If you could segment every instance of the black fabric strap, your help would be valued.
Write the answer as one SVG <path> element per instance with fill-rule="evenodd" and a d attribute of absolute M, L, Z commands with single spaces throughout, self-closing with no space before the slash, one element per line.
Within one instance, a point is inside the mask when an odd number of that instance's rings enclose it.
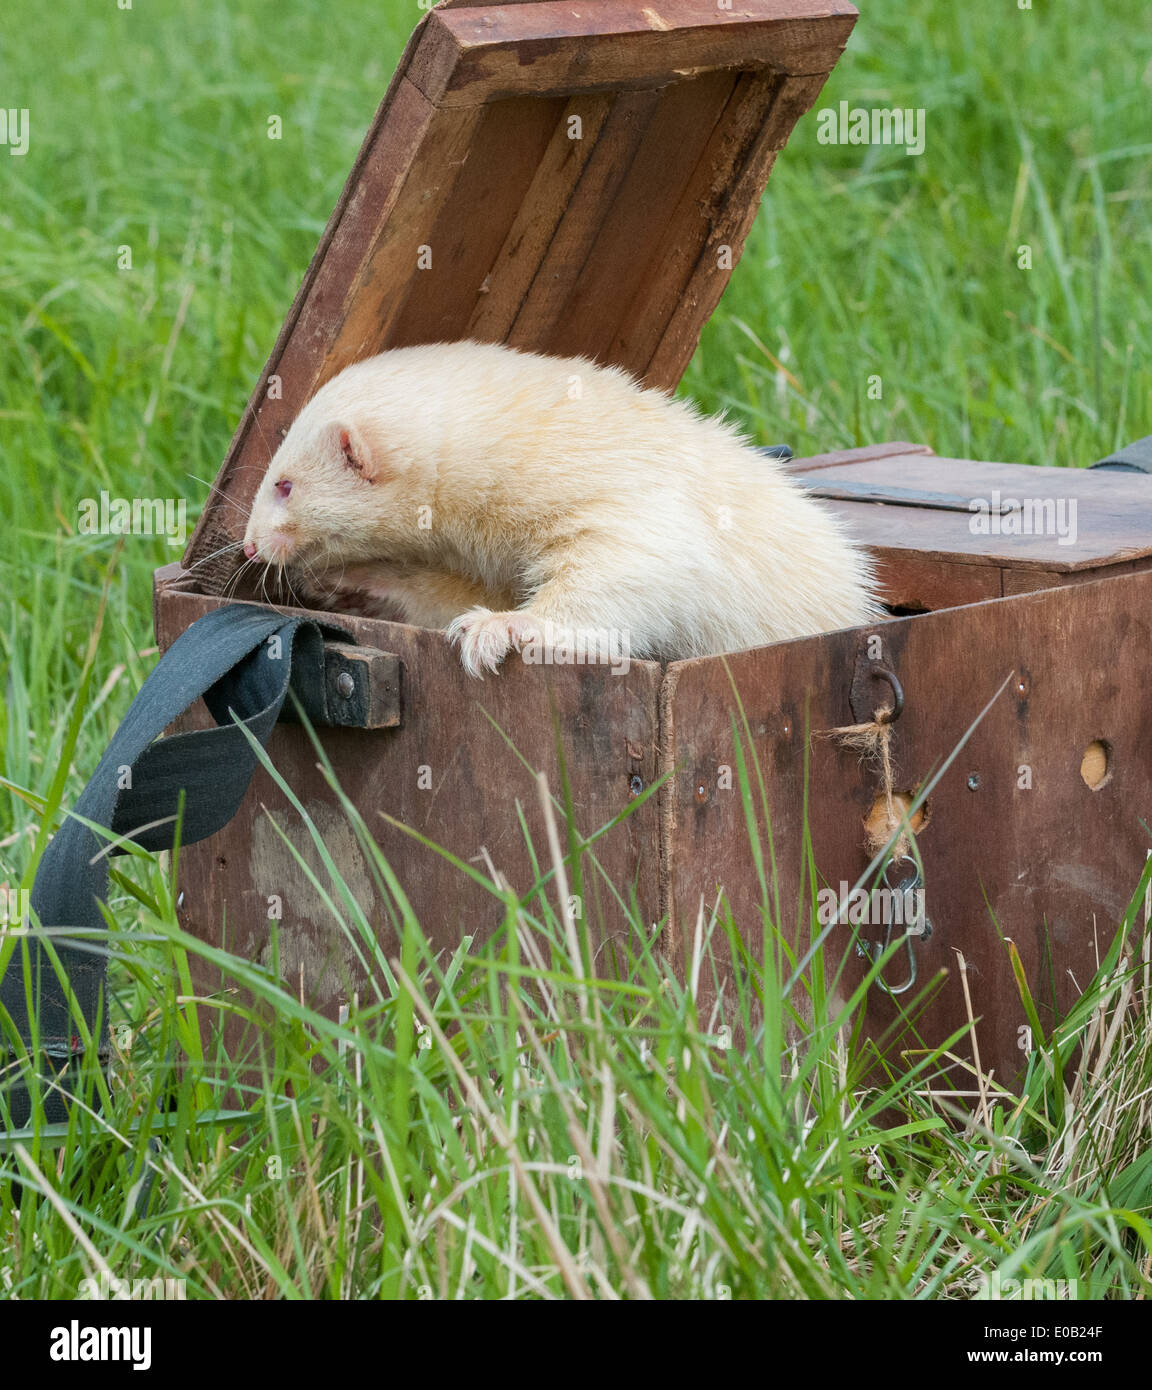
<path fill-rule="evenodd" d="M 291 684 L 308 710 L 323 709 L 325 634 L 349 641 L 346 632 L 255 605 L 237 604 L 214 610 L 188 628 L 165 653 L 146 680 L 74 808 L 50 841 L 38 866 L 31 902 L 41 927 L 101 932 L 106 926 L 100 907 L 108 891 L 109 839 L 87 827 L 86 820 L 149 850 L 172 848 L 181 789 L 186 795 L 180 842 L 189 844 L 215 833 L 235 815 L 259 760 L 230 714 L 231 709 L 263 746 L 277 720 Z M 103 997 L 106 968 L 105 949 L 64 934 L 51 938 L 68 984 L 62 984 L 36 932 L 17 940 L 0 991 L 0 1064 L 11 1050 L 13 1027 L 26 1047 L 30 1043 L 29 984 L 41 1059 L 59 1073 L 80 1046 L 73 1010 L 77 1008 L 92 1032 L 99 1022 L 99 1047 L 107 1051 L 107 1020 Z M 159 735 L 202 695 L 218 726 L 160 739 Z M 0 1094 L 16 1127 L 27 1123 L 28 1096 L 11 1078 L 11 1060 L 0 1076 Z M 58 1095 L 45 1106 L 48 1119 L 63 1119 L 67 1109 Z M 55 1079 L 67 1088 L 66 1072 Z"/>
<path fill-rule="evenodd" d="M 1146 436 L 1124 447 L 1100 462 L 1093 464 L 1090 468 L 1145 473 L 1152 473 L 1152 436 Z"/>

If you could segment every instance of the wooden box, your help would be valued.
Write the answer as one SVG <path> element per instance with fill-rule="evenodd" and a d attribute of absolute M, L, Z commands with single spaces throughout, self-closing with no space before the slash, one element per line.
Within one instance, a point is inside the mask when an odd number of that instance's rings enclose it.
<path fill-rule="evenodd" d="M 516 887 L 532 882 L 516 804 L 543 845 L 533 769 L 558 782 L 552 705 L 566 754 L 578 828 L 587 836 L 662 776 L 667 784 L 595 847 L 603 877 L 588 884 L 586 914 L 610 937 L 627 929 L 610 887 L 635 893 L 648 922 L 664 921 L 663 948 L 683 972 L 701 904 L 707 918 L 722 891 L 750 942 L 759 942 L 761 893 L 733 767 L 731 719 L 738 689 L 768 790 L 784 923 L 806 894 L 804 814 L 818 871 L 827 884 L 854 883 L 867 863 L 861 824 L 877 796 L 876 775 L 834 739 L 809 736 L 866 717 L 887 688 L 875 667 L 897 673 L 906 697 L 892 740 L 901 788 L 916 788 L 941 764 L 1003 682 L 1007 685 L 931 796 L 931 818 L 919 837 L 933 934 L 917 946 L 921 979 L 950 970 L 916 1023 L 923 1039 L 938 1041 L 965 1021 L 956 950 L 966 957 L 983 1063 L 1009 1082 L 1021 1064 L 1022 1011 L 998 932 L 1016 941 L 1048 1022 L 1089 978 L 1144 865 L 1152 754 L 1134 696 L 1135 662 L 1148 641 L 1148 479 L 942 460 L 916 445 L 892 444 L 792 463 L 878 553 L 892 622 L 715 658 L 668 663 L 634 661 L 622 676 L 601 667 L 529 667 L 514 661 L 483 684 L 465 675 L 442 633 L 358 617 L 338 620 L 361 643 L 399 657 L 403 684 L 397 727 L 322 731 L 332 765 L 392 863 L 426 932 L 446 949 L 499 923 L 490 896 L 382 816 L 402 822 L 482 868 L 489 859 Z M 775 157 L 844 48 L 856 11 L 837 0 L 654 0 L 449 4 L 423 20 L 405 53 L 240 426 L 182 565 L 157 572 L 155 622 L 162 647 L 220 601 L 235 575 L 229 551 L 273 447 L 312 392 L 346 365 L 389 347 L 470 337 L 623 365 L 652 386 L 675 386 L 738 257 Z M 181 854 L 182 913 L 189 930 L 246 958 L 267 958 L 270 896 L 281 900 L 280 968 L 295 992 L 333 1013 L 365 984 L 356 960 L 272 822 L 316 865 L 306 828 L 269 779 L 258 774 L 239 816 L 221 833 Z M 280 724 L 268 747 L 393 955 L 394 929 L 302 729 Z M 995 490 L 1078 499 L 1078 539 L 973 534 L 966 504 Z M 849 956 L 842 994 L 864 971 L 845 924 L 828 941 L 834 959 Z M 898 1017 L 898 1002 L 874 989 L 867 1017 L 877 1037 Z M 1089 787 L 1081 767 L 1090 746 L 1105 760 Z M 907 493 L 952 497 L 951 508 L 911 503 Z M 705 1016 L 717 989 L 703 981 Z"/>

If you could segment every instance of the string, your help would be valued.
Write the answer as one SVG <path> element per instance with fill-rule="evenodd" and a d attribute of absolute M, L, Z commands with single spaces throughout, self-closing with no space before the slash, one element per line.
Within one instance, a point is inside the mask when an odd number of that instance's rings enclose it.
<path fill-rule="evenodd" d="M 872 721 L 823 731 L 823 736 L 834 738 L 843 746 L 859 752 L 861 761 L 878 764 L 884 801 L 884 816 L 870 814 L 864 823 L 866 848 L 871 856 L 881 851 L 896 831 L 900 832 L 891 850 L 892 859 L 900 859 L 910 848 L 905 818 L 897 807 L 894 782 L 895 772 L 891 750 L 893 709 L 886 706 L 876 710 Z"/>

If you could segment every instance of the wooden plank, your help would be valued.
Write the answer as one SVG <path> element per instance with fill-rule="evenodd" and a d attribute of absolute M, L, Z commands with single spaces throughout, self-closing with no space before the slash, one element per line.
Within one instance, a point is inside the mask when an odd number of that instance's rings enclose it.
<path fill-rule="evenodd" d="M 717 125 L 727 107 L 736 79 L 731 72 L 718 72 L 663 88 L 655 111 L 644 132 L 629 173 L 613 203 L 600 220 L 596 237 L 548 343 L 548 350 L 556 354 L 605 360 L 628 308 L 638 266 L 653 264 L 667 227 Z M 645 363 L 619 363 L 640 372 Z"/>
<path fill-rule="evenodd" d="M 716 124 L 702 156 L 665 227 L 647 264 L 636 267 L 635 285 L 606 360 L 617 365 L 631 364 L 648 385 L 669 385 L 667 380 L 656 380 L 647 369 L 680 305 L 681 299 L 713 229 L 721 218 L 729 190 L 747 161 L 778 94 L 781 80 L 768 74 L 744 74 L 737 81 L 720 121 Z M 690 359 L 696 340 L 688 332 L 680 355 L 682 370 Z M 725 281 L 731 272 L 716 268 Z M 697 338 L 704 319 L 696 322 Z"/>
<path fill-rule="evenodd" d="M 564 101 L 526 98 L 486 106 L 483 119 L 474 132 L 462 170 L 425 239 L 431 258 L 431 268 L 413 273 L 411 289 L 386 339 L 389 347 L 457 340 L 465 336 L 477 306 L 505 293 L 505 286 L 492 286 L 490 272 L 521 209 L 540 162 L 552 140 L 565 107 Z M 415 264 L 417 242 L 409 246 L 410 264 Z"/>
<path fill-rule="evenodd" d="M 1136 573 L 1152 568 L 1152 556 L 1144 558 L 1119 564 L 1069 571 L 1050 571 L 1027 569 L 1007 568 L 1002 571 L 1003 591 L 1006 596 L 1034 592 L 1044 589 Z"/>
<path fill-rule="evenodd" d="M 575 289 L 596 238 L 632 168 L 648 126 L 660 104 L 662 94 L 653 90 L 619 94 L 599 131 L 595 145 L 530 286 L 506 341 L 511 345 L 536 350 L 545 346 L 556 330 L 567 302 Z"/>
<path fill-rule="evenodd" d="M 956 564 L 903 551 L 880 550 L 873 552 L 876 558 L 879 595 L 883 604 L 909 612 L 930 612 L 944 608 L 985 601 L 1002 596 L 1004 571 L 992 565 Z"/>
<path fill-rule="evenodd" d="M 1033 534 L 1013 534 L 1013 516 L 1001 516 L 993 535 L 974 528 L 975 514 L 838 502 L 826 503 L 852 523 L 855 533 L 880 552 L 912 551 L 941 560 L 1068 574 L 1152 557 L 1152 477 L 1140 474 L 1035 466 L 929 456 L 900 455 L 823 469 L 820 480 L 883 484 L 965 494 L 990 508 L 995 499 L 1023 502 L 1019 523 Z"/>
<path fill-rule="evenodd" d="M 1024 1063 L 1017 1032 L 1026 1022 L 994 919 L 1020 951 L 1047 1028 L 1090 978 L 1137 883 L 1148 845 L 1141 819 L 1152 797 L 1152 729 L 1133 695 L 1152 636 L 1152 573 L 1146 572 L 890 622 L 874 629 L 907 697 L 892 738 L 898 790 L 912 788 L 941 766 L 1008 675 L 1011 682 L 931 796 L 931 817 L 918 839 L 926 870 L 926 905 L 935 933 L 917 947 L 921 982 L 946 969 L 944 987 L 918 1020 L 922 1035 L 940 1041 L 966 1020 L 955 951 L 967 959 L 982 1058 L 1007 1083 Z M 749 945 L 758 947 L 760 896 L 737 783 L 721 776 L 734 762 L 729 720 L 736 707 L 723 663 L 706 659 L 669 665 L 663 694 L 665 770 L 674 775 L 665 807 L 670 904 L 682 931 L 722 885 Z M 853 722 L 848 694 L 863 633 L 845 632 L 729 656 L 726 661 L 747 710 L 756 755 L 765 773 L 785 930 L 795 937 L 803 845 L 805 729 L 825 730 Z M 817 870 L 828 884 L 853 883 L 866 865 L 861 823 L 877 793 L 876 773 L 831 738 L 808 739 L 809 823 Z M 863 974 L 846 924 L 829 937 L 830 965 L 847 961 L 840 993 L 845 998 Z M 1098 740 L 1110 745 L 1110 779 L 1094 792 L 1080 776 L 1083 755 Z M 868 999 L 868 1027 L 874 1037 L 899 1023 L 895 1002 L 874 989 Z"/>
<path fill-rule="evenodd" d="M 469 105 L 525 94 L 550 94 L 644 86 L 722 68 L 747 70 L 765 67 L 787 75 L 828 74 L 843 50 L 858 13 L 852 6 L 835 0 L 743 0 L 739 8 L 723 9 L 710 0 L 600 0 L 577 9 L 565 0 L 546 0 L 509 6 L 434 10 L 411 68 L 412 79 L 437 105 Z"/>
<path fill-rule="evenodd" d="M 453 952 L 466 934 L 487 938 L 503 919 L 502 906 L 436 854 L 384 821 L 385 814 L 404 822 L 485 872 L 484 852 L 520 893 L 534 882 L 530 858 L 517 822 L 517 803 L 522 806 L 542 863 L 548 856 L 532 770 L 544 769 L 555 794 L 560 786 L 552 717 L 553 702 L 565 751 L 578 827 L 586 835 L 608 823 L 635 794 L 634 777 L 646 788 L 656 778 L 658 698 L 662 670 L 656 663 L 632 662 L 626 674 L 612 675 L 596 667 L 534 667 L 508 662 L 498 680 L 479 682 L 466 676 L 443 634 L 375 620 L 338 620 L 362 644 L 395 654 L 404 665 L 402 725 L 386 729 L 327 729 L 319 732 L 340 781 L 393 866 L 434 949 Z M 181 855 L 182 923 L 198 937 L 252 960 L 270 960 L 269 896 L 281 900 L 280 963 L 286 985 L 331 1015 L 356 992 L 368 999 L 367 977 L 348 944 L 268 819 L 270 814 L 328 884 L 305 828 L 271 778 L 260 771 L 233 823 L 207 841 L 184 847 Z M 375 927 L 385 956 L 394 957 L 399 949 L 391 909 L 383 899 L 303 729 L 282 722 L 269 739 L 269 753 L 307 809 L 354 894 Z M 625 894 L 633 882 L 648 923 L 655 922 L 658 898 L 658 812 L 654 797 L 597 843 L 595 854 L 609 882 Z M 594 944 L 627 936 L 626 921 L 600 875 L 589 864 L 583 911 Z M 219 600 L 162 589 L 158 596 L 158 640 L 163 648 Z M 503 730 L 529 766 L 523 764 L 487 716 Z M 180 727 L 206 722 L 203 707 Z M 210 972 L 200 968 L 197 979 L 211 988 Z"/>
<path fill-rule="evenodd" d="M 669 297 L 673 277 L 649 283 L 649 300 L 634 304 L 633 311 L 646 331 L 659 322 L 665 326 L 643 376 L 649 385 L 672 390 L 695 352 L 702 328 L 711 316 L 742 253 L 776 157 L 800 116 L 812 106 L 825 81 L 822 75 L 765 80 L 760 74 L 743 80 L 745 99 L 726 126 L 714 177 L 695 205 L 685 207 L 682 214 L 692 228 L 682 259 L 687 259 L 687 246 L 697 249 L 686 281 L 675 275 L 679 291 L 673 301 Z M 660 300 L 669 313 L 657 312 L 651 300 Z M 722 247 L 728 248 L 727 258 L 721 263 Z"/>
<path fill-rule="evenodd" d="M 529 289 L 597 143 L 602 127 L 616 100 L 610 93 L 600 93 L 574 97 L 568 101 L 536 170 L 519 211 L 487 276 L 488 292 L 478 299 L 465 335 L 482 341 L 505 342 L 511 330 Z M 573 117 L 579 121 L 580 139 L 571 138 Z"/>
<path fill-rule="evenodd" d="M 790 472 L 805 473 L 830 468 L 839 468 L 873 460 L 905 456 L 934 456 L 934 451 L 927 446 L 894 441 L 874 444 L 857 448 L 829 452 L 824 454 L 791 459 L 784 466 Z"/>
<path fill-rule="evenodd" d="M 379 352 L 392 343 L 392 333 L 410 296 L 423 293 L 420 287 L 434 271 L 419 269 L 420 248 L 427 246 L 444 209 L 452 206 L 459 217 L 461 210 L 454 196 L 487 115 L 484 111 L 437 111 L 429 119 L 420 148 L 412 153 L 402 184 L 390 205 L 388 218 L 380 224 L 354 280 L 348 285 L 341 304 L 331 306 L 322 364 L 315 374 L 313 390 L 352 363 Z M 437 264 L 433 248 L 433 268 Z"/>

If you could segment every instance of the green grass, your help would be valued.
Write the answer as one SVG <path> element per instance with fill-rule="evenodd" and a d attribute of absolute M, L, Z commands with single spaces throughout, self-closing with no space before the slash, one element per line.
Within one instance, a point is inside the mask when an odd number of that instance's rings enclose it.
<path fill-rule="evenodd" d="M 817 1027 L 801 1077 L 781 1087 L 772 1050 L 720 1049 L 702 1034 L 689 997 L 637 946 L 621 991 L 596 990 L 588 1019 L 570 943 L 538 894 L 509 915 L 504 936 L 448 966 L 428 961 L 414 925 L 406 942 L 412 986 L 338 1026 L 300 1012 L 270 979 L 247 981 L 286 1021 L 269 1035 L 273 1071 L 246 1096 L 255 1116 L 243 1126 L 210 1115 L 226 1102 L 208 1023 L 174 995 L 186 952 L 168 907 L 167 868 L 143 862 L 134 875 L 151 908 L 119 892 L 116 1019 L 124 1039 L 105 1118 L 76 1119 L 71 1143 L 31 1137 L 0 1173 L 0 1280 L 26 1294 L 66 1295 L 98 1267 L 74 1226 L 115 1273 L 187 1277 L 191 1294 L 602 1295 L 964 1297 L 992 1270 L 1081 1280 L 1082 1294 L 1128 1296 L 1148 1289 L 1148 1232 L 1149 1170 L 1137 1157 L 1148 1125 L 1148 989 L 1132 1001 L 1123 971 L 1047 1044 L 1066 1058 L 1085 1029 L 1097 1031 L 1063 1095 L 1038 1057 L 1023 1106 L 996 1105 L 1001 1140 L 931 1128 L 893 1134 L 878 1099 L 925 1123 L 914 1081 L 893 1079 L 888 1097 L 858 1096 L 851 1049 Z M 100 493 L 184 497 L 194 519 L 418 10 L 413 4 L 140 3 L 131 11 L 64 0 L 0 15 L 0 105 L 31 110 L 29 155 L 0 155 L 0 636 L 2 656 L 0 883 L 17 883 L 30 867 L 43 802 L 71 804 L 151 664 L 150 571 L 180 554 L 162 541 L 79 535 L 78 503 Z M 1108 0 L 1072 7 L 934 3 L 870 4 L 819 103 L 924 108 L 926 153 L 820 145 L 810 116 L 781 156 L 747 253 L 686 377 L 687 391 L 745 421 L 759 439 L 813 452 L 893 437 L 928 442 L 941 454 L 1080 466 L 1152 428 L 1152 152 L 1146 115 L 1152 92 L 1152 34 L 1138 8 Z M 534 940 L 552 938 L 553 971 L 530 988 L 518 971 Z M 767 1017 L 783 1029 L 789 1009 L 772 978 L 761 982 Z M 164 1095 L 172 1134 L 149 1148 Z M 267 139 L 268 116 L 283 118 L 284 139 Z M 143 1203 L 139 1183 L 150 1164 L 159 1170 Z M 630 1274 L 618 1242 L 641 1251 Z M 1133 930 L 1128 972 L 1144 949 Z"/>
<path fill-rule="evenodd" d="M 563 920 L 564 875 L 592 872 L 586 845 L 540 850 L 540 875 L 523 896 L 490 882 L 504 925 L 483 948 L 466 938 L 449 960 L 432 954 L 396 880 L 316 743 L 318 757 L 401 927 L 399 955 L 387 959 L 344 882 L 329 868 L 335 918 L 373 962 L 385 987 L 337 1023 L 302 1006 L 276 974 L 184 935 L 173 918 L 171 881 L 161 866 L 141 855 L 140 931 L 112 933 L 114 1054 L 109 1097 L 89 1055 L 69 1123 L 0 1137 L 0 1284 L 17 1297 L 70 1298 L 94 1281 L 182 1280 L 185 1297 L 969 1299 L 1006 1280 L 1062 1281 L 1076 1298 L 1133 1298 L 1150 1292 L 1152 1170 L 1145 1145 L 1152 1054 L 1145 874 L 1123 925 L 1076 1009 L 1036 1046 L 1019 1099 L 983 1081 L 980 1106 L 966 1127 L 949 1126 L 923 1090 L 955 1039 L 888 1077 L 853 1026 L 860 999 L 832 1004 L 822 955 L 803 969 L 790 942 L 773 931 L 757 946 L 726 920 L 701 921 L 684 986 L 660 964 L 643 919 L 635 918 L 614 979 L 589 978 L 587 923 Z M 711 969 L 717 932 L 743 960 L 738 1001 L 713 1030 L 697 1017 L 693 981 Z M 227 1014 L 247 1020 L 258 1036 L 246 1058 L 225 1057 L 215 1025 Z M 740 780 L 745 809 L 755 834 L 756 772 Z M 194 958 L 219 984 L 191 988 Z"/>

